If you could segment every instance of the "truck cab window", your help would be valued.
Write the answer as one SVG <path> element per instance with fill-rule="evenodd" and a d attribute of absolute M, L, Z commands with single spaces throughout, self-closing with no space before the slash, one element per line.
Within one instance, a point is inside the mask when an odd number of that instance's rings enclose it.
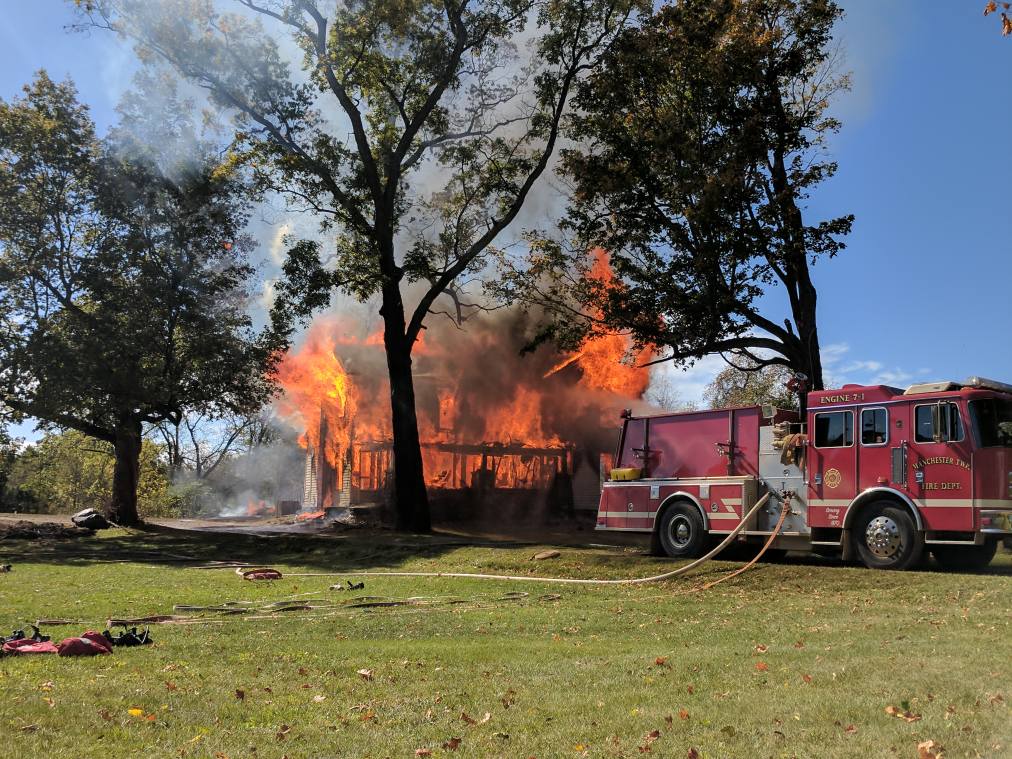
<path fill-rule="evenodd" d="M 888 441 L 888 412 L 885 408 L 862 409 L 861 416 L 861 439 L 862 445 L 885 445 Z"/>
<path fill-rule="evenodd" d="M 969 405 L 971 416 L 976 427 L 981 447 L 1001 447 L 1012 448 L 1012 401 L 995 398 L 971 401 Z"/>
<path fill-rule="evenodd" d="M 957 405 L 953 403 L 922 405 L 915 407 L 915 441 L 921 443 L 946 442 L 955 442 L 963 440 L 963 427 Z"/>
<path fill-rule="evenodd" d="M 815 445 L 820 448 L 841 447 L 847 447 L 853 445 L 853 414 L 849 411 L 820 413 L 815 414 Z"/>

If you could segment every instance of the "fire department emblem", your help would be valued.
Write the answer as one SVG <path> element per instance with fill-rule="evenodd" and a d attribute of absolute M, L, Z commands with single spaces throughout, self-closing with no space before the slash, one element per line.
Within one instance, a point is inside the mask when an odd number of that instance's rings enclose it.
<path fill-rule="evenodd" d="M 835 468 L 831 468 L 825 472 L 825 484 L 828 488 L 835 489 L 842 483 L 842 476 L 839 470 Z"/>

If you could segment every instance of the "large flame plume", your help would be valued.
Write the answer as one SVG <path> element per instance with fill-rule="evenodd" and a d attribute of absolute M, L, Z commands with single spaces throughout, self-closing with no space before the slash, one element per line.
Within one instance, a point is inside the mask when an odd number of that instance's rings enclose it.
<path fill-rule="evenodd" d="M 618 410 L 641 398 L 649 382 L 648 371 L 641 366 L 647 356 L 631 352 L 629 339 L 621 335 L 596 336 L 586 341 L 577 352 L 562 356 L 543 347 L 528 357 L 518 355 L 532 328 L 526 316 L 512 310 L 472 321 L 461 331 L 447 321 L 433 320 L 413 354 L 418 418 L 427 483 L 434 487 L 462 487 L 472 483 L 479 469 L 499 487 L 533 487 L 544 485 L 554 472 L 553 456 L 561 461 L 593 436 L 600 437 L 602 428 L 613 426 Z M 348 468 L 363 489 L 378 485 L 388 465 L 391 435 L 389 390 L 380 332 L 363 333 L 349 317 L 329 316 L 315 319 L 301 348 L 288 354 L 280 366 L 279 379 L 284 392 L 278 410 L 289 422 L 303 431 L 299 443 L 325 458 L 341 483 Z M 488 450 L 477 451 L 481 445 L 496 450 L 530 449 L 530 455 L 490 463 Z M 591 275 L 610 282 L 612 275 L 605 255 L 597 255 Z"/>

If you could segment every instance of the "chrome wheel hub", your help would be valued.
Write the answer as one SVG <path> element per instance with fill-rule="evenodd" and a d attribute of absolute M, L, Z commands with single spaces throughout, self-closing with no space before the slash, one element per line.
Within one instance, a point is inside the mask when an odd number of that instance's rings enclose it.
<path fill-rule="evenodd" d="M 683 516 L 676 516 L 671 523 L 670 531 L 672 542 L 679 547 L 683 547 L 688 544 L 691 537 L 691 527 L 687 519 Z"/>
<path fill-rule="evenodd" d="M 901 539 L 899 527 L 895 521 L 885 516 L 879 516 L 870 521 L 866 529 L 865 540 L 868 549 L 876 556 L 880 558 L 891 558 L 899 552 L 901 545 Z"/>

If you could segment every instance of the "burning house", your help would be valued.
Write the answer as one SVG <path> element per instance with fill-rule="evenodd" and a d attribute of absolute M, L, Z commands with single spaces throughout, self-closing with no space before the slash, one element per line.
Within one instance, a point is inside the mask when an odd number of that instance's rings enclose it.
<path fill-rule="evenodd" d="M 469 515 L 475 510 L 522 518 L 540 510 L 596 509 L 601 454 L 609 454 L 620 409 L 635 404 L 648 385 L 648 371 L 628 363 L 629 341 L 618 335 L 589 340 L 580 351 L 563 357 L 544 349 L 520 356 L 531 327 L 520 313 L 513 312 L 460 329 L 438 320 L 427 329 L 414 354 L 416 404 L 425 473 L 435 514 L 444 518 Z M 305 450 L 303 511 L 384 501 L 391 483 L 393 459 L 388 387 L 381 334 L 358 334 L 352 321 L 334 317 L 317 319 L 300 349 L 288 355 L 279 370 L 284 395 L 278 407 L 283 416 L 302 430 L 300 441 Z"/>

